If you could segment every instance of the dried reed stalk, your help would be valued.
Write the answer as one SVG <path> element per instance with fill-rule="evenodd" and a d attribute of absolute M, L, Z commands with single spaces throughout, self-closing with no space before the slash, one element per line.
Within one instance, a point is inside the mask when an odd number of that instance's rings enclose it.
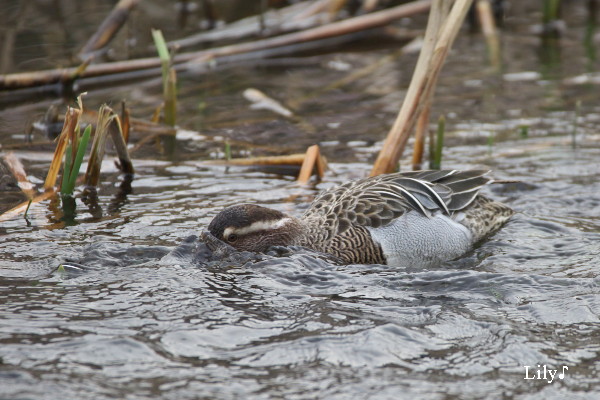
<path fill-rule="evenodd" d="M 440 29 L 450 10 L 450 3 L 439 0 L 434 0 L 429 16 L 423 45 L 415 70 L 421 70 L 425 72 L 428 70 L 436 43 L 439 39 Z M 415 133 L 415 139 L 412 164 L 413 170 L 421 169 L 423 156 L 425 135 L 428 128 L 430 111 L 433 94 L 433 91 L 425 97 L 422 111 L 418 118 Z"/>
<path fill-rule="evenodd" d="M 317 175 L 321 178 L 324 176 L 324 172 L 326 168 L 326 165 L 320 153 L 320 149 L 318 145 L 311 145 L 307 150 L 305 154 L 303 162 L 297 179 L 297 183 L 302 184 L 306 184 L 310 179 L 315 169 L 315 167 L 317 171 Z"/>
<path fill-rule="evenodd" d="M 428 99 L 432 94 L 440 72 L 448 52 L 458 32 L 466 14 L 473 0 L 456 0 L 448 16 L 439 30 L 439 36 L 432 53 L 426 69 L 415 69 L 407 94 L 395 122 L 387 136 L 382 149 L 371 172 L 371 176 L 392 172 L 396 169 L 400 157 L 416 121 Z"/>
<path fill-rule="evenodd" d="M 109 132 L 109 127 L 116 116 L 108 106 L 102 105 L 98 113 L 98 118 L 89 158 L 84 180 L 86 186 L 98 186 L 100 175 L 100 170 L 103 157 L 105 152 L 106 142 Z"/>
<path fill-rule="evenodd" d="M 500 43 L 499 37 L 491 5 L 489 0 L 477 0 L 476 7 L 479 18 L 481 29 L 486 41 L 490 63 L 495 69 L 499 70 L 501 66 Z"/>
<path fill-rule="evenodd" d="M 100 25 L 97 30 L 79 52 L 79 56 L 81 60 L 88 58 L 90 54 L 99 50 L 108 44 L 124 24 L 129 16 L 130 12 L 141 0 L 120 0 L 115 6 L 111 12 Z"/>
<path fill-rule="evenodd" d="M 69 135 L 77 129 L 82 112 L 81 107 L 79 110 L 69 106 L 65 115 L 63 128 L 60 135 L 58 137 L 58 141 L 48 173 L 44 184 L 44 188 L 46 191 L 54 189 L 64 154 L 67 148 Z"/>

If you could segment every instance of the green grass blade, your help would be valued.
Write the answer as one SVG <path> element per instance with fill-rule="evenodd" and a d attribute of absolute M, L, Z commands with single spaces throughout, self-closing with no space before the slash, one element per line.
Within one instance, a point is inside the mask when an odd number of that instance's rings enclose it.
<path fill-rule="evenodd" d="M 170 54 L 167 45 L 165 41 L 161 30 L 152 29 L 152 35 L 162 66 L 162 71 L 163 85 L 167 82 L 168 76 L 168 72 L 170 64 Z"/>
<path fill-rule="evenodd" d="M 225 158 L 227 161 L 230 161 L 232 157 L 231 154 L 231 146 L 228 140 L 225 141 L 225 146 L 224 150 Z"/>
<path fill-rule="evenodd" d="M 438 126 L 435 144 L 435 149 L 432 169 L 441 169 L 444 139 L 445 127 L 445 118 L 442 114 L 438 121 Z"/>
<path fill-rule="evenodd" d="M 88 125 L 84 131 L 78 146 L 76 157 L 72 167 L 72 171 L 70 175 L 69 183 L 68 187 L 69 193 L 73 193 L 75 187 L 76 181 L 87 147 L 88 143 L 90 139 L 91 135 L 92 126 Z"/>
<path fill-rule="evenodd" d="M 62 180 L 61 185 L 61 194 L 65 195 L 66 194 L 70 194 L 68 191 L 68 186 L 71 174 L 72 162 L 72 146 L 70 143 L 67 147 L 65 154 L 65 159 L 64 163 Z"/>

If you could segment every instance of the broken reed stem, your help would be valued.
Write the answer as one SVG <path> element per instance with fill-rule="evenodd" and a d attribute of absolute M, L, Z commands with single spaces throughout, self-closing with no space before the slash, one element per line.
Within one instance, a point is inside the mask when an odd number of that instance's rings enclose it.
<path fill-rule="evenodd" d="M 303 42 L 312 41 L 335 36 L 339 36 L 364 30 L 386 25 L 395 20 L 424 11 L 430 8 L 431 0 L 418 0 L 409 3 L 364 15 L 347 19 L 310 29 L 294 33 L 282 35 L 275 37 L 253 42 L 237 44 L 208 50 L 199 56 L 192 59 L 189 64 L 203 64 L 213 59 L 218 57 L 278 47 Z"/>
<path fill-rule="evenodd" d="M 439 30 L 439 35 L 426 70 L 416 68 L 405 99 L 395 122 L 387 136 L 382 149 L 371 172 L 371 176 L 392 172 L 395 170 L 416 121 L 428 99 L 432 94 L 442 67 L 451 45 L 456 37 L 466 14 L 472 3 L 472 0 L 456 0 L 448 16 Z M 444 2 L 440 0 L 433 4 L 442 7 Z"/>
<path fill-rule="evenodd" d="M 131 10 L 138 4 L 140 0 L 120 0 L 110 13 L 100 25 L 97 30 L 79 52 L 80 59 L 86 59 L 92 53 L 101 49 L 109 43 L 124 24 L 129 16 Z"/>
<path fill-rule="evenodd" d="M 306 153 L 298 153 L 294 154 L 291 154 L 279 156 L 268 156 L 245 158 L 233 158 L 230 160 L 225 160 L 221 159 L 217 160 L 205 160 L 198 163 L 202 165 L 220 165 L 243 166 L 275 166 L 296 165 L 301 166 L 306 158 Z M 326 164 L 325 159 L 321 157 L 322 164 L 321 167 L 325 168 Z"/>
<path fill-rule="evenodd" d="M 121 120 L 115 112 L 111 108 L 107 106 L 108 111 L 111 113 L 112 117 L 108 129 L 117 154 L 118 159 L 117 166 L 123 173 L 130 174 L 134 174 L 134 168 L 127 148 L 127 144 Z"/>
<path fill-rule="evenodd" d="M 444 20 L 448 16 L 450 4 L 441 0 L 435 0 L 430 11 L 422 49 L 415 68 L 415 74 L 419 71 L 426 72 L 429 68 L 434 49 L 439 37 L 440 29 Z M 425 96 L 423 107 L 418 119 L 415 134 L 415 141 L 413 151 L 412 167 L 414 171 L 421 168 L 424 148 L 424 136 L 428 128 L 431 105 L 433 94 L 431 93 Z"/>
<path fill-rule="evenodd" d="M 68 143 L 69 132 L 73 132 L 77 128 L 81 114 L 81 109 L 77 109 L 70 107 L 68 107 L 65 117 L 63 128 L 60 135 L 58 137 L 58 142 L 54 154 L 44 185 L 44 190 L 52 190 L 55 186 L 58 175 Z"/>
<path fill-rule="evenodd" d="M 310 179 L 317 164 L 317 158 L 320 157 L 320 150 L 318 145 L 312 145 L 307 149 L 297 180 L 297 184 L 306 184 Z"/>
<path fill-rule="evenodd" d="M 302 4 L 297 3 L 286 7 L 268 10 L 262 15 L 251 16 L 225 25 L 221 27 L 215 27 L 213 23 L 207 30 L 174 40 L 168 42 L 168 46 L 175 46 L 178 48 L 184 48 L 219 41 L 238 41 L 245 38 L 254 37 L 258 35 L 263 36 L 268 33 L 269 36 L 278 35 L 312 27 L 320 23 L 320 19 L 314 17 L 310 22 L 305 18 L 296 18 L 312 5 L 305 2 Z M 203 14 L 207 20 L 211 18 L 211 11 L 208 6 L 210 0 L 203 0 L 205 8 Z M 273 24 L 267 25 L 268 21 L 275 21 L 280 23 L 276 27 Z M 265 27 L 261 26 L 261 16 L 264 21 Z M 269 28 L 267 32 L 262 28 Z M 215 16 L 213 21 L 217 19 Z"/>
<path fill-rule="evenodd" d="M 305 154 L 301 158 L 301 168 L 297 180 L 297 184 L 304 185 L 309 181 L 315 171 L 317 175 L 321 180 L 323 178 L 327 167 L 327 163 L 325 159 L 321 154 L 319 145 L 312 145 L 307 150 Z M 290 162 L 286 162 L 286 164 L 291 164 Z M 292 156 L 297 158 L 297 155 Z"/>
<path fill-rule="evenodd" d="M 112 119 L 116 117 L 106 105 L 104 105 L 99 109 L 97 122 L 88 164 L 84 179 L 85 185 L 94 187 L 98 186 L 102 160 L 104 156 L 106 140 L 109 133 L 109 126 Z"/>
<path fill-rule="evenodd" d="M 120 119 L 122 131 L 122 136 L 125 143 L 126 145 L 129 141 L 130 125 L 130 115 L 129 111 L 126 106 L 125 102 L 123 101 L 121 105 L 121 115 Z"/>
<path fill-rule="evenodd" d="M 170 68 L 168 72 L 167 80 L 164 87 L 164 100 L 165 104 L 164 109 L 164 124 L 174 127 L 176 125 L 177 103 L 177 92 L 176 87 L 177 81 L 176 72 L 174 68 Z"/>
<path fill-rule="evenodd" d="M 490 64 L 497 70 L 499 70 L 501 66 L 500 43 L 498 32 L 495 21 L 490 0 L 477 0 L 476 5 L 482 32 L 486 40 L 487 47 Z"/>
<path fill-rule="evenodd" d="M 412 166 L 412 170 L 418 170 L 422 169 L 422 164 L 424 149 L 425 135 L 428 130 L 430 109 L 430 104 L 428 104 L 422 112 L 418 119 L 417 124 L 415 135 L 415 139 L 413 151 Z"/>

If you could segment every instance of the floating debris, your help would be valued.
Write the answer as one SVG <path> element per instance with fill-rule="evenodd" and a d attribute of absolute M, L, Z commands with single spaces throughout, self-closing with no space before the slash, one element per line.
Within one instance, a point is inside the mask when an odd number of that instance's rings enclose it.
<path fill-rule="evenodd" d="M 262 109 L 271 111 L 287 118 L 291 118 L 294 116 L 293 112 L 284 106 L 278 101 L 273 99 L 262 92 L 256 89 L 252 88 L 247 88 L 243 93 L 244 97 L 249 101 L 252 102 L 251 109 Z"/>

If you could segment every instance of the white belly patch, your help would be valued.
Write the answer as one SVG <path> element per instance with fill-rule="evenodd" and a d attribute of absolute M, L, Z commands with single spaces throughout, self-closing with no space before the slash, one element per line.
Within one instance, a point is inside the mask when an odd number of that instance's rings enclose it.
<path fill-rule="evenodd" d="M 388 265 L 403 267 L 420 267 L 431 266 L 458 257 L 468 251 L 473 243 L 473 237 L 466 227 L 451 218 L 440 213 L 428 218 L 414 211 L 410 211 L 387 226 L 376 228 L 368 228 L 373 239 L 380 244 Z"/>

